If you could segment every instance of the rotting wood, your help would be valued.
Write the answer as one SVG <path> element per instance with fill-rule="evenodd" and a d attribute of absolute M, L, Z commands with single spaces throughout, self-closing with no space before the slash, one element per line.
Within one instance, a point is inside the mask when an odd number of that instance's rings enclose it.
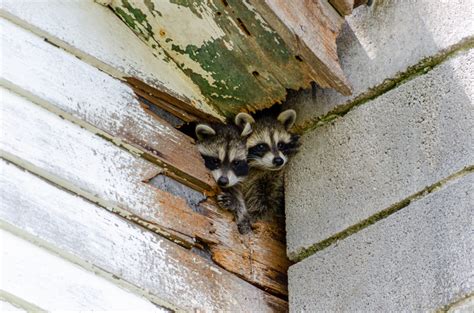
<path fill-rule="evenodd" d="M 188 311 L 219 311 L 246 312 L 249 308 L 257 312 L 287 312 L 287 302 L 271 295 L 253 286 L 239 278 L 217 267 L 205 259 L 131 223 L 77 196 L 72 195 L 13 165 L 1 161 L 0 165 L 5 175 L 0 176 L 0 187 L 2 198 L 0 202 L 0 219 L 27 233 L 32 237 L 47 243 L 49 248 L 60 254 L 67 254 L 77 258 L 80 264 L 89 264 L 102 269 L 140 288 L 148 293 L 147 297 L 166 307 Z"/>
<path fill-rule="evenodd" d="M 349 15 L 351 14 L 354 7 L 354 0 L 329 0 L 329 3 L 338 11 L 341 16 Z"/>
<path fill-rule="evenodd" d="M 367 4 L 368 0 L 329 0 L 329 2 L 339 13 L 342 16 L 350 15 L 355 8 L 362 5 Z"/>
<path fill-rule="evenodd" d="M 284 242 L 279 241 L 274 237 L 284 236 L 284 224 L 282 223 L 275 226 L 274 221 L 263 221 L 258 224 L 256 229 L 249 235 L 243 236 L 238 232 L 232 213 L 219 210 L 213 201 L 207 201 L 201 204 L 205 212 L 204 212 L 213 222 L 213 227 L 216 229 L 215 234 L 219 238 L 220 244 L 212 244 L 208 245 L 211 252 L 212 259 L 218 264 L 245 279 L 256 284 L 262 288 L 274 294 L 285 297 L 288 295 L 287 286 L 287 272 L 288 268 L 291 264 L 286 255 L 286 246 Z M 268 228 L 277 227 L 280 236 L 274 236 L 274 232 L 269 232 Z"/>
<path fill-rule="evenodd" d="M 63 120 L 51 113 L 3 89 L 3 101 L 1 118 L 0 149 L 6 159 L 27 169 L 65 188 L 105 207 L 165 237 L 175 241 L 186 247 L 199 247 L 208 246 L 216 262 L 226 269 L 275 294 L 287 294 L 283 276 L 286 276 L 287 263 L 284 245 L 275 241 L 269 232 L 256 232 L 248 243 L 239 233 L 230 213 L 220 211 L 214 206 L 207 206 L 204 215 L 194 211 L 186 199 L 144 183 L 160 173 L 160 168 L 127 152 L 75 125 Z M 224 253 L 235 254 L 227 257 Z M 236 262 L 227 261 L 228 257 Z"/>
<path fill-rule="evenodd" d="M 274 0 L 266 0 L 264 1 L 255 1 L 254 5 L 273 29 L 275 29 L 289 46 L 293 53 L 301 57 L 304 62 L 308 64 L 313 73 L 316 82 L 323 88 L 333 88 L 345 95 L 351 94 L 351 88 L 345 77 L 338 60 L 336 41 L 338 35 L 342 28 L 344 20 L 326 0 L 312 0 L 296 1 Z"/>
<path fill-rule="evenodd" d="M 15 296 L 15 299 L 21 298 L 20 303 L 29 303 L 28 312 L 50 312 L 66 310 L 75 311 L 98 311 L 102 310 L 119 311 L 149 311 L 165 313 L 170 311 L 159 307 L 143 298 L 121 288 L 109 281 L 77 266 L 43 249 L 0 228 L 0 235 L 2 246 L 0 252 L 2 263 L 2 276 L 1 287 L 3 291 Z M 25 209 L 25 205 L 19 203 L 20 194 L 14 194 L 17 201 L 12 201 L 11 197 L 1 197 L 9 203 L 1 205 L 3 211 L 6 204 L 18 210 Z M 2 184 L 2 193 L 12 191 L 5 188 L 7 184 Z M 18 186 L 14 185 L 15 191 L 19 193 Z M 41 225 L 46 221 L 38 221 Z M 43 212 L 49 215 L 53 212 Z M 34 194 L 34 190 L 28 189 Z"/>
<path fill-rule="evenodd" d="M 30 170 L 39 173 L 52 181 L 139 223 L 148 223 L 147 227 L 170 239 L 191 247 L 198 237 L 207 242 L 217 242 L 212 223 L 209 219 L 193 211 L 183 199 L 153 187 L 145 182 L 159 174 L 162 170 L 155 165 L 133 155 L 79 127 L 64 120 L 57 116 L 2 88 L 2 103 L 1 110 L 0 149 L 9 161 L 25 166 Z"/>
<path fill-rule="evenodd" d="M 154 118 L 143 110 L 131 89 L 122 82 L 111 77 L 60 49 L 46 43 L 39 37 L 5 20 L 0 19 L 0 25 L 9 36 L 2 36 L 2 57 L 8 60 L 2 68 L 2 83 L 27 97 L 32 98 L 37 102 L 60 115 L 69 116 L 76 122 L 83 126 L 101 134 L 109 139 L 130 149 L 148 160 L 161 166 L 166 174 L 181 182 L 210 195 L 214 194 L 217 187 L 205 166 L 194 144 L 193 139 L 176 130 L 166 122 L 158 117 Z"/>
<path fill-rule="evenodd" d="M 160 100 L 156 105 L 165 104 L 164 108 L 176 105 L 184 107 L 190 110 L 198 111 L 205 116 L 212 116 L 218 119 L 222 119 L 222 115 L 209 105 L 199 89 L 164 52 L 158 48 L 152 51 L 141 41 L 107 8 L 91 0 L 73 1 L 49 0 L 47 5 L 41 2 L 34 2 L 26 0 L 3 0 L 0 5 L 0 16 L 4 17 L 46 39 L 51 43 L 62 48 L 88 63 L 117 78 L 124 80 L 136 79 L 142 83 L 151 86 Z"/>
<path fill-rule="evenodd" d="M 230 212 L 219 209 L 214 201 L 205 198 L 202 194 L 164 176 L 158 176 L 149 181 L 153 186 L 185 199 L 190 207 L 206 216 L 212 221 L 219 243 L 202 243 L 205 249 L 210 252 L 210 256 L 214 262 L 229 271 L 234 273 L 265 290 L 279 296 L 287 297 L 287 271 L 290 263 L 286 255 L 284 218 L 268 220 L 262 220 L 255 224 L 256 228 L 252 234 L 243 237 L 238 231 L 233 216 Z"/>
<path fill-rule="evenodd" d="M 172 1 L 113 0 L 110 5 L 117 15 L 154 51 L 163 49 L 190 78 L 199 88 L 208 101 L 227 116 L 243 110 L 252 111 L 268 107 L 284 99 L 288 89 L 297 89 L 309 86 L 311 81 L 316 81 L 323 87 L 332 87 L 345 94 L 350 94 L 350 89 L 339 65 L 335 47 L 335 41 L 343 20 L 326 0 L 310 1 L 257 1 L 253 2 L 236 0 L 218 1 Z"/>

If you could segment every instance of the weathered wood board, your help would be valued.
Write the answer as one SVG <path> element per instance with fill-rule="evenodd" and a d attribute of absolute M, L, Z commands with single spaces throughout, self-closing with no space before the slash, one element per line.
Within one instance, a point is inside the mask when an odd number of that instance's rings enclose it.
<path fill-rule="evenodd" d="M 58 253 L 66 253 L 104 270 L 150 293 L 154 300 L 161 299 L 160 305 L 165 305 L 170 308 L 187 310 L 244 312 L 250 309 L 256 312 L 287 311 L 286 302 L 268 294 L 233 275 L 217 267 L 205 259 L 107 211 L 77 196 L 72 195 L 13 165 L 0 161 L 3 175 L 0 176 L 0 194 L 3 198 L 0 202 L 0 218 L 7 223 L 46 243 Z"/>
<path fill-rule="evenodd" d="M 0 3 L 0 15 L 46 39 L 50 42 L 70 52 L 86 62 L 115 77 L 124 80 L 130 80 L 137 86 L 149 86 L 153 95 L 169 106 L 178 106 L 202 118 L 221 118 L 220 114 L 208 104 L 198 88 L 166 54 L 163 50 L 156 49 L 152 51 L 141 41 L 108 9 L 92 0 L 70 1 L 55 0 L 41 1 L 17 0 L 5 0 Z"/>
<path fill-rule="evenodd" d="M 146 112 L 140 105 L 130 87 L 78 59 L 72 55 L 47 43 L 39 37 L 5 20 L 0 19 L 0 26 L 8 36 L 2 36 L 1 58 L 8 61 L 3 63 L 0 83 L 33 100 L 84 127 L 107 138 L 160 165 L 166 174 L 201 191 L 212 194 L 216 187 L 215 182 L 209 174 L 191 138 L 176 130 L 165 121 Z"/>
<path fill-rule="evenodd" d="M 1 89 L 2 102 L 0 118 L 1 123 L 0 134 L 0 149 L 7 159 L 34 171 L 63 186 L 129 218 L 147 221 L 161 234 L 173 240 L 179 240 L 182 244 L 193 245 L 197 237 L 209 241 L 217 241 L 211 222 L 205 217 L 193 211 L 183 199 L 144 183 L 161 172 L 160 168 L 127 152 L 80 127 L 68 122 L 30 102 L 4 89 Z"/>
<path fill-rule="evenodd" d="M 257 9 L 265 17 L 268 22 L 280 35 L 294 53 L 298 54 L 309 66 L 317 83 L 324 88 L 334 88 L 343 94 L 348 95 L 351 93 L 351 89 L 340 66 L 337 53 L 336 39 L 342 27 L 344 20 L 328 2 L 327 0 L 312 0 L 296 1 L 274 0 L 266 0 L 264 1 L 255 1 L 254 5 Z"/>
<path fill-rule="evenodd" d="M 274 238 L 274 234 L 263 231 L 244 238 L 239 234 L 230 213 L 220 211 L 211 204 L 203 203 L 205 211 L 203 214 L 193 211 L 186 198 L 153 187 L 145 182 L 161 173 L 160 168 L 127 152 L 81 128 L 62 119 L 55 115 L 8 91 L 2 90 L 2 110 L 0 116 L 0 148 L 7 159 L 97 203 L 141 224 L 150 229 L 187 247 L 207 245 L 211 251 L 213 259 L 220 265 L 252 282 L 277 294 L 286 295 L 286 270 L 289 264 L 286 258 L 284 244 Z"/>
<path fill-rule="evenodd" d="M 354 0 L 329 0 L 329 3 L 338 11 L 341 16 L 343 16 L 351 14 L 354 7 Z"/>
<path fill-rule="evenodd" d="M 298 89 L 309 86 L 311 81 L 315 81 L 323 87 L 332 87 L 345 94 L 350 94 L 350 89 L 339 65 L 335 47 L 335 40 L 343 20 L 326 0 L 310 1 L 283 1 L 271 0 L 265 1 L 217 0 L 203 1 L 113 0 L 108 2 L 118 16 L 154 51 L 164 51 L 200 89 L 209 102 L 228 116 L 243 110 L 252 111 L 268 107 L 284 99 L 288 89 Z"/>
<path fill-rule="evenodd" d="M 44 311 L 116 311 L 125 310 L 157 312 L 170 312 L 151 303 L 150 301 L 121 288 L 109 281 L 92 273 L 45 250 L 0 228 L 0 240 L 2 247 L 0 252 L 2 263 L 2 278 L 0 284 L 0 289 L 19 298 L 36 306 L 35 310 L 40 309 Z M 1 200 L 8 200 L 8 205 L 13 209 L 24 211 L 27 207 L 17 201 L 12 203 L 12 197 L 5 199 L 4 195 Z M 37 224 L 45 224 L 40 219 Z M 1 189 L 3 193 L 10 190 Z M 2 204 L 2 215 L 5 209 Z M 3 182 L 1 187 L 6 187 Z M 36 190 L 30 190 L 34 194 Z"/>

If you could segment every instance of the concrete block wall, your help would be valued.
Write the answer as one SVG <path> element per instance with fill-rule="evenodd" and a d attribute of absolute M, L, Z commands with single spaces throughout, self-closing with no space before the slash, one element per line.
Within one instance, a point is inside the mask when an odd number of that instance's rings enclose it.
<path fill-rule="evenodd" d="M 474 292 L 474 242 L 472 238 L 474 209 L 474 3 L 470 0 L 448 1 L 424 1 L 376 1 L 369 7 L 359 7 L 349 19 L 338 42 L 341 64 L 354 89 L 354 94 L 348 98 L 329 90 L 318 90 L 314 96 L 310 91 L 299 93 L 285 104 L 299 112 L 297 127 L 303 134 L 301 152 L 292 160 L 287 173 L 286 200 L 288 256 L 296 263 L 289 269 L 289 290 L 290 312 L 352 312 L 407 311 L 414 312 L 444 310 L 458 311 L 461 303 L 471 303 Z"/>

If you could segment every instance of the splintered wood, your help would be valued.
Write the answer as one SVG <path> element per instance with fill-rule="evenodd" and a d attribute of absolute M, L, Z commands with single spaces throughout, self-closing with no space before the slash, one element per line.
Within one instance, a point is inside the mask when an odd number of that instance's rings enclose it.
<path fill-rule="evenodd" d="M 0 234 L 6 230 L 18 237 L 4 236 L 20 247 L 17 254 L 6 255 L 12 260 L 26 248 L 39 258 L 25 261 L 12 269 L 17 273 L 47 261 L 64 269 L 69 282 L 54 280 L 64 300 L 81 309 L 89 308 L 77 295 L 68 291 L 68 283 L 75 283 L 90 300 L 91 309 L 126 308 L 132 304 L 145 310 L 154 302 L 157 311 L 233 311 L 284 312 L 288 310 L 287 270 L 290 265 L 286 253 L 283 217 L 258 222 L 253 233 L 244 236 L 239 233 L 231 213 L 218 208 L 212 196 L 219 192 L 191 138 L 172 126 L 202 120 L 221 121 L 238 111 L 262 109 L 284 99 L 288 88 L 298 89 L 316 81 L 320 86 L 334 88 L 345 94 L 351 92 L 338 63 L 335 41 L 346 14 L 363 1 L 322 0 L 289 2 L 280 0 L 248 1 L 175 1 L 110 0 L 101 2 L 105 7 L 91 0 L 34 2 L 23 0 L 3 0 L 0 5 L 3 63 L 1 76 L 0 139 Z M 42 298 L 23 291 L 42 288 L 39 275 L 29 290 L 18 290 L 23 281 L 10 281 L 9 292 L 34 308 L 54 310 L 59 303 L 55 294 L 45 292 Z M 92 287 L 107 293 L 107 297 L 96 299 L 81 283 L 88 279 Z M 163 119 L 153 108 L 165 112 Z M 43 247 L 37 249 L 23 239 Z M 109 296 L 120 297 L 114 304 Z M 50 256 L 44 248 L 60 256 Z"/>
<path fill-rule="evenodd" d="M 110 0 L 109 5 L 128 27 L 134 31 L 149 47 L 155 54 L 163 56 L 176 63 L 198 88 L 209 104 L 224 115 L 229 116 L 244 110 L 253 111 L 266 108 L 285 99 L 288 89 L 308 88 L 312 80 L 324 88 L 333 88 L 346 95 L 350 94 L 351 89 L 340 67 L 336 51 L 336 39 L 344 20 L 327 0 L 306 1 L 285 1 L 275 0 L 255 1 L 225 0 L 198 1 Z M 336 1 L 339 7 L 344 8 L 344 14 L 350 13 L 353 3 Z"/>

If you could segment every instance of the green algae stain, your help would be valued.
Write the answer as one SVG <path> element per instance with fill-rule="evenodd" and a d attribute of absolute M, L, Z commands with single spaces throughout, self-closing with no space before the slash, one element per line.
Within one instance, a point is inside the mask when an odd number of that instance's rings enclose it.
<path fill-rule="evenodd" d="M 205 77 L 181 64 L 182 69 L 200 89 L 203 95 L 228 117 L 245 108 L 249 110 L 262 109 L 262 103 L 268 106 L 286 97 L 286 88 L 299 87 L 300 81 L 303 77 L 300 66 L 276 32 L 268 30 L 268 26 L 261 24 L 252 11 L 239 1 L 228 1 L 228 6 L 215 2 L 212 8 L 215 13 L 214 20 L 225 33 L 223 37 L 209 41 L 199 47 L 192 45 L 182 47 L 173 44 L 170 49 L 175 53 L 183 55 L 198 63 L 212 78 L 212 83 Z M 202 4 L 195 2 L 191 5 L 193 12 L 198 12 Z M 189 1 L 175 0 L 171 2 L 189 7 Z M 292 69 L 292 75 L 287 75 L 285 68 Z"/>
<path fill-rule="evenodd" d="M 153 14 L 159 7 L 151 0 L 144 0 L 147 8 L 151 14 L 147 16 L 139 9 L 130 5 L 136 0 L 122 0 L 122 6 L 115 8 L 116 12 L 125 22 L 132 29 L 154 49 L 159 46 L 199 88 L 210 104 L 225 115 L 230 116 L 242 110 L 256 110 L 264 108 L 284 99 L 286 95 L 286 89 L 299 89 L 304 82 L 308 83 L 311 79 L 305 68 L 293 55 L 280 37 L 240 0 L 214 1 L 207 2 L 200 0 L 167 0 L 192 12 L 198 19 L 209 18 L 209 12 L 213 16 L 212 19 L 224 33 L 220 38 L 211 39 L 200 46 L 193 45 L 179 46 L 173 43 L 173 36 L 165 38 L 158 35 L 159 29 L 153 29 L 147 19 L 155 18 L 159 25 L 160 17 Z M 198 63 L 206 75 L 193 71 L 186 63 L 186 59 Z"/>

